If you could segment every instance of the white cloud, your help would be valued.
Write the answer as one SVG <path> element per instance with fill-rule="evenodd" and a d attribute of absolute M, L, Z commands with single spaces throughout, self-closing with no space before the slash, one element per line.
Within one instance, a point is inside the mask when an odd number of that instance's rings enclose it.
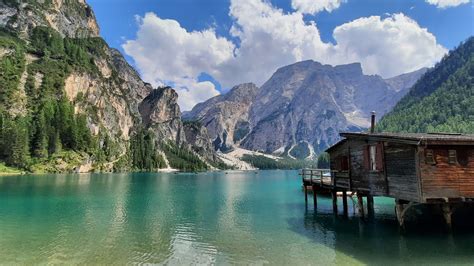
<path fill-rule="evenodd" d="M 340 6 L 343 1 L 341 0 L 292 0 L 291 4 L 294 9 L 300 12 L 308 14 L 313 14 L 313 15 L 321 11 L 325 10 L 328 12 L 330 12 L 336 9 Z"/>
<path fill-rule="evenodd" d="M 426 28 L 422 28 L 412 19 L 402 14 L 395 14 L 384 19 L 378 16 L 373 16 L 364 18 L 360 18 L 345 24 L 336 27 L 333 35 L 337 43 L 335 48 L 339 55 L 340 64 L 344 61 L 349 61 L 361 62 L 365 73 L 368 74 L 377 74 L 387 77 L 394 76 L 402 73 L 416 70 L 427 66 L 431 66 L 439 60 L 447 51 L 446 49 L 437 43 L 434 35 L 428 32 Z"/>
<path fill-rule="evenodd" d="M 216 91 L 211 82 L 202 83 L 198 83 L 197 78 L 200 73 L 214 69 L 223 62 L 227 61 L 233 57 L 234 44 L 226 39 L 217 37 L 213 29 L 207 29 L 202 31 L 188 32 L 175 20 L 168 20 L 162 19 L 152 13 L 148 13 L 142 18 L 138 17 L 139 29 L 135 40 L 127 40 L 123 46 L 124 51 L 133 58 L 142 75 L 143 79 L 155 85 L 166 84 L 170 82 L 174 83 L 174 87 L 190 86 L 189 91 L 195 90 L 200 92 L 204 95 L 215 95 Z M 197 96 L 194 92 L 187 94 L 182 90 L 179 97 L 182 98 L 190 99 L 184 95 L 192 95 Z M 181 103 L 183 107 L 190 105 L 180 98 Z"/>
<path fill-rule="evenodd" d="M 180 108 L 183 111 L 191 110 L 193 106 L 210 98 L 220 94 L 215 88 L 215 87 L 211 82 L 207 81 L 201 82 L 197 82 L 193 79 L 184 79 L 179 82 L 179 85 L 173 87 L 177 92 L 179 96 L 178 101 Z"/>
<path fill-rule="evenodd" d="M 463 4 L 469 3 L 470 0 L 424 0 L 429 4 L 437 6 L 437 8 L 441 8 L 442 9 L 450 7 L 455 7 L 460 5 Z"/>
<path fill-rule="evenodd" d="M 135 39 L 127 41 L 123 46 L 125 52 L 133 58 L 144 79 L 155 84 L 174 83 L 180 96 L 180 103 L 183 110 L 187 110 L 196 103 L 204 100 L 218 93 L 210 82 L 198 82 L 198 76 L 203 72 L 210 74 L 226 88 L 245 82 L 254 82 L 259 86 L 268 79 L 277 68 L 303 60 L 310 59 L 328 64 L 338 64 L 361 62 L 365 74 L 379 74 L 385 77 L 389 77 L 432 65 L 446 53 L 446 49 L 437 43 L 435 36 L 420 26 L 413 20 L 402 14 L 389 15 L 386 19 L 376 16 L 357 19 L 339 26 L 332 32 L 337 45 L 322 42 L 316 22 L 305 22 L 300 11 L 288 13 L 271 5 L 268 1 L 258 0 L 231 0 L 230 10 L 229 14 L 234 22 L 230 32 L 231 37 L 239 39 L 238 47 L 226 38 L 218 37 L 212 28 L 201 31 L 188 32 L 175 21 L 162 19 L 151 13 L 139 19 L 139 30 Z"/>

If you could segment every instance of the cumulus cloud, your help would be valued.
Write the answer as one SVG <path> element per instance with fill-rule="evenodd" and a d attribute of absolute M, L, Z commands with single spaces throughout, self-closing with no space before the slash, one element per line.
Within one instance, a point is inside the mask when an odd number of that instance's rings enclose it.
<path fill-rule="evenodd" d="M 437 6 L 437 8 L 441 8 L 442 9 L 450 7 L 455 7 L 460 5 L 463 4 L 469 3 L 470 0 L 424 0 L 429 4 Z"/>
<path fill-rule="evenodd" d="M 217 37 L 213 29 L 208 29 L 201 31 L 188 32 L 175 20 L 162 19 L 153 13 L 148 13 L 143 17 L 138 17 L 139 29 L 135 40 L 128 40 L 122 46 L 125 52 L 133 58 L 142 75 L 143 79 L 155 85 L 169 84 L 171 83 L 177 88 L 184 88 L 189 85 L 188 90 L 178 90 L 181 104 L 185 110 L 191 104 L 182 99 L 192 99 L 186 95 L 190 95 L 200 100 L 204 99 L 195 93 L 199 91 L 200 95 L 214 96 L 217 91 L 211 82 L 197 82 L 197 78 L 200 73 L 215 69 L 220 64 L 231 59 L 233 56 L 234 44 L 226 39 Z"/>
<path fill-rule="evenodd" d="M 268 80 L 277 68 L 303 60 L 310 59 L 328 64 L 338 64 L 361 62 L 365 74 L 378 74 L 384 77 L 389 77 L 432 65 L 448 51 L 437 43 L 435 36 L 423 28 L 410 18 L 402 14 L 394 14 L 384 18 L 377 16 L 360 18 L 336 27 L 333 33 L 336 44 L 322 42 L 316 22 L 308 22 L 303 19 L 303 11 L 287 12 L 272 6 L 270 2 L 261 0 L 231 0 L 229 15 L 234 21 L 229 33 L 234 38 L 239 40 L 238 46 L 226 38 L 217 36 L 213 29 L 189 32 L 173 20 L 164 20 L 152 13 L 146 14 L 143 18 L 139 18 L 139 30 L 135 39 L 127 41 L 123 46 L 125 52 L 133 58 L 144 79 L 155 84 L 172 83 L 180 95 L 180 103 L 183 110 L 188 110 L 196 103 L 218 94 L 211 82 L 198 82 L 198 76 L 203 72 L 210 74 L 226 88 L 245 82 L 254 82 L 259 85 Z"/>
<path fill-rule="evenodd" d="M 212 83 L 208 81 L 201 82 L 197 82 L 193 79 L 184 79 L 177 83 L 177 84 L 174 88 L 179 95 L 178 99 L 178 103 L 182 111 L 191 110 L 195 105 L 208 99 L 215 96 L 220 94 Z"/>
<path fill-rule="evenodd" d="M 341 4 L 342 0 L 292 0 L 291 4 L 294 9 L 300 12 L 308 14 L 313 14 L 313 15 L 321 11 L 325 10 L 328 12 L 330 12 L 338 8 Z"/>
<path fill-rule="evenodd" d="M 439 60 L 447 51 L 446 49 L 437 43 L 434 35 L 428 32 L 426 28 L 422 28 L 412 19 L 402 14 L 395 14 L 384 19 L 378 16 L 373 16 L 364 18 L 360 18 L 335 28 L 333 35 L 338 44 L 334 47 L 339 54 L 339 60 L 348 61 L 361 62 L 365 73 L 368 74 L 378 74 L 384 77 L 391 77 L 402 73 L 416 70 L 427 66 L 431 66 Z"/>

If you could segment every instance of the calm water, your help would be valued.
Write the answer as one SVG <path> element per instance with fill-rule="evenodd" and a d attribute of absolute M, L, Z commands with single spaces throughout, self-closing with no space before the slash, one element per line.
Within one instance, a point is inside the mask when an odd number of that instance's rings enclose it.
<path fill-rule="evenodd" d="M 0 177 L 0 264 L 75 263 L 102 264 L 145 263 L 182 264 L 257 264 L 298 265 L 321 264 L 325 265 L 384 264 L 474 264 L 474 228 L 466 227 L 451 234 L 445 233 L 442 227 L 431 228 L 414 224 L 405 234 L 400 234 L 393 212 L 393 199 L 376 199 L 376 215 L 374 219 L 365 222 L 354 216 L 352 205 L 350 211 L 352 215 L 347 219 L 332 214 L 330 198 L 320 198 L 318 211 L 314 212 L 312 205 L 305 207 L 300 181 L 295 171 L 261 171 L 244 173 L 240 172 L 226 174 L 222 172 L 198 174 L 121 174 L 55 175 Z"/>

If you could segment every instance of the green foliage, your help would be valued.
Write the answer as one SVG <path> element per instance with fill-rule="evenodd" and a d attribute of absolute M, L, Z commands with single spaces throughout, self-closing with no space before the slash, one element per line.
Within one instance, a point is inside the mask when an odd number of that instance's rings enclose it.
<path fill-rule="evenodd" d="M 23 172 L 19 169 L 7 166 L 3 163 L 0 162 L 0 175 L 16 174 L 20 174 Z"/>
<path fill-rule="evenodd" d="M 307 158 L 310 154 L 311 151 L 310 150 L 307 143 L 305 142 L 300 142 L 290 150 L 289 154 L 294 157 L 298 159 L 303 159 Z"/>
<path fill-rule="evenodd" d="M 474 133 L 474 37 L 470 37 L 466 42 L 450 53 L 431 71 L 427 73 L 417 82 L 408 95 L 403 98 L 396 106 L 393 111 L 384 116 L 377 126 L 377 131 L 398 132 L 447 132 Z"/>
<path fill-rule="evenodd" d="M 36 27 L 32 32 L 30 45 L 26 45 L 23 41 L 0 29 L 0 47 L 8 52 L 0 60 L 0 84 L 2 84 L 2 92 L 0 96 L 0 110 L 1 124 L 0 145 L 1 149 L 0 160 L 5 161 L 8 165 L 27 169 L 31 164 L 48 158 L 63 151 L 81 151 L 91 153 L 93 141 L 90 131 L 87 126 L 86 116 L 75 114 L 73 105 L 67 99 L 64 92 L 64 81 L 73 69 L 94 73 L 98 72 L 93 60 L 93 55 L 100 55 L 103 51 L 104 43 L 95 39 L 63 39 L 58 32 L 46 27 Z M 21 76 L 25 69 L 25 54 L 27 50 L 32 51 L 41 57 L 28 66 L 28 77 L 25 84 L 28 111 L 26 116 L 12 117 L 8 112 L 10 105 L 14 106 L 17 101 L 14 96 L 18 89 Z M 37 73 L 44 74 L 40 88 L 35 88 L 33 76 Z"/>
<path fill-rule="evenodd" d="M 154 138 L 155 138 L 152 132 L 148 130 L 144 129 L 139 129 L 132 137 L 130 141 L 130 146 L 132 161 L 132 165 L 134 169 L 142 171 L 153 171 L 167 166 L 162 155 L 159 154 L 155 146 Z"/>
<path fill-rule="evenodd" d="M 4 161 L 10 166 L 14 166 L 24 168 L 28 166 L 30 160 L 29 147 L 29 131 L 28 122 L 26 118 L 17 118 L 13 119 L 4 115 L 0 113 L 0 143 L 1 147 L 0 148 L 1 152 L 0 156 L 0 160 Z"/>
<path fill-rule="evenodd" d="M 235 127 L 233 139 L 234 142 L 237 142 L 243 139 L 247 136 L 250 131 L 250 126 L 249 122 L 238 122 Z"/>
<path fill-rule="evenodd" d="M 177 169 L 188 172 L 203 171 L 208 170 L 206 163 L 201 160 L 196 154 L 186 147 L 184 146 L 177 145 L 171 142 L 163 143 L 162 142 L 161 146 L 166 156 L 171 167 Z"/>
<path fill-rule="evenodd" d="M 274 169 L 299 169 L 308 167 L 315 162 L 303 160 L 296 160 L 289 158 L 282 158 L 277 160 L 261 155 L 249 155 L 247 154 L 242 157 L 242 160 L 261 170 Z"/>
<path fill-rule="evenodd" d="M 0 32 L 0 48 L 6 50 L 6 54 L 0 59 L 0 82 L 1 86 L 0 101 L 0 111 L 7 109 L 12 105 L 13 95 L 18 89 L 20 80 L 25 67 L 24 42 L 4 32 Z"/>
<path fill-rule="evenodd" d="M 330 157 L 328 153 L 324 152 L 319 155 L 317 161 L 317 168 L 320 169 L 329 169 L 330 167 Z"/>

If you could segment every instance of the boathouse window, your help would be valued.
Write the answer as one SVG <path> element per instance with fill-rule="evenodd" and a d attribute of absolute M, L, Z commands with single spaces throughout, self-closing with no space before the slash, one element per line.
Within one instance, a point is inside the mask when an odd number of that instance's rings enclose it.
<path fill-rule="evenodd" d="M 370 157 L 370 170 L 375 171 L 377 170 L 376 152 L 377 150 L 375 145 L 370 145 L 369 151 Z"/>
<path fill-rule="evenodd" d="M 346 156 L 340 156 L 336 158 L 335 165 L 335 169 L 339 171 L 347 171 L 349 170 L 349 166 L 348 157 Z"/>
<path fill-rule="evenodd" d="M 456 164 L 457 162 L 457 157 L 456 150 L 449 150 L 448 154 L 448 158 L 449 164 Z"/>
<path fill-rule="evenodd" d="M 431 149 L 427 149 L 425 153 L 425 163 L 428 164 L 435 165 L 436 163 L 434 156 L 433 150 Z"/>
<path fill-rule="evenodd" d="M 375 171 L 383 171 L 383 143 L 378 143 L 375 145 L 368 145 L 364 151 L 364 165 L 366 170 Z"/>

